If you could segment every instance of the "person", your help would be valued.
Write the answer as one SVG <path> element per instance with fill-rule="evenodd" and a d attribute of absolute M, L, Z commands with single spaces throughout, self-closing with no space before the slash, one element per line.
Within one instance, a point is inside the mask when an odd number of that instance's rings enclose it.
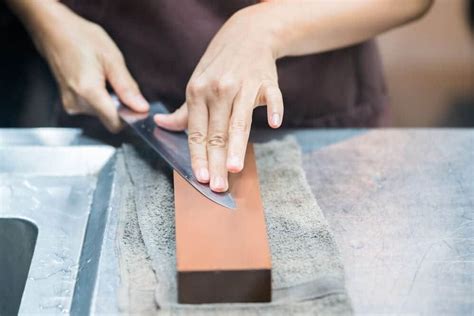
<path fill-rule="evenodd" d="M 57 81 L 64 110 L 71 115 L 82 113 L 94 115 L 112 132 L 117 132 L 122 126 L 107 86 L 132 110 L 143 112 L 150 108 L 146 98 L 163 100 L 175 110 L 171 115 L 155 115 L 155 124 L 170 130 L 187 130 L 193 171 L 200 182 L 209 183 L 212 190 L 221 192 L 228 190 L 228 172 L 236 173 L 242 170 L 251 124 L 260 125 L 264 122 L 273 128 L 286 127 L 310 127 L 381 126 L 387 121 L 388 105 L 381 65 L 373 38 L 379 34 L 419 18 L 429 10 L 433 0 L 279 0 L 271 1 L 229 0 L 225 1 L 209 0 L 145 0 L 141 1 L 121 0 L 64 0 L 6 0 L 25 25 L 38 49 L 47 61 Z M 266 113 L 256 108 L 266 104 Z"/>

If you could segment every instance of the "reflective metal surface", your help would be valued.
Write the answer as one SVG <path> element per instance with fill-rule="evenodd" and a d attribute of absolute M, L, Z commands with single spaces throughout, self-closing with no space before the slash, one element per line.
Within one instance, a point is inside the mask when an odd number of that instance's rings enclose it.
<path fill-rule="evenodd" d="M 95 286 L 98 263 L 101 257 L 102 238 L 108 213 L 113 181 L 113 166 L 115 149 L 108 146 L 90 145 L 90 141 L 81 137 L 76 130 L 54 130 L 43 131 L 39 129 L 35 131 L 9 130 L 0 130 L 0 218 L 21 218 L 33 224 L 39 231 L 25 287 L 18 313 L 27 315 L 40 313 L 51 314 L 71 313 L 82 314 L 89 310 Z M 3 247 L 0 255 L 10 257 L 14 249 L 23 247 L 22 237 L 14 238 L 15 245 L 9 248 Z M 14 268 L 13 274 L 23 271 L 21 259 Z M 12 138 L 22 140 L 18 145 L 14 144 Z M 1 296 L 2 303 L 8 299 Z"/>
<path fill-rule="evenodd" d="M 347 288 L 357 314 L 471 315 L 474 307 L 474 129 L 350 130 L 333 130 L 253 131 L 253 141 L 264 141 L 290 134 L 295 135 L 303 149 L 304 166 L 308 181 L 336 237 L 346 269 Z M 38 237 L 20 310 L 21 314 L 75 312 L 82 315 L 90 311 L 94 314 L 118 313 L 119 274 L 115 241 L 118 216 L 114 196 L 120 195 L 121 174 L 112 174 L 114 149 L 106 146 L 89 146 L 71 136 L 66 137 L 73 146 L 70 152 L 57 143 L 52 147 L 31 139 L 27 141 L 29 148 L 5 145 L 6 135 L 0 129 L 0 218 L 24 218 L 38 227 Z M 61 129 L 56 132 L 71 135 L 71 130 Z M 6 160 L 16 168 L 5 166 Z M 19 167 L 22 160 L 26 161 L 25 167 Z M 26 237 L 18 245 L 32 238 Z M 39 163 L 35 166 L 35 156 Z"/>
<path fill-rule="evenodd" d="M 118 111 L 121 118 L 129 124 L 140 137 L 146 141 L 164 160 L 188 182 L 202 194 L 214 202 L 231 209 L 235 209 L 235 202 L 229 192 L 221 193 L 217 193 L 211 190 L 209 185 L 199 183 L 194 176 L 192 171 L 187 136 L 185 132 L 171 132 L 157 127 L 152 118 L 155 113 L 168 113 L 163 104 L 159 103 L 154 103 L 150 111 L 151 115 L 133 112 L 124 106 L 120 106 Z"/>
<path fill-rule="evenodd" d="M 306 130 L 279 132 L 273 131 L 254 133 L 254 138 L 262 141 L 288 134 L 295 135 L 303 148 L 306 175 L 315 196 L 333 231 L 340 249 L 346 272 L 346 285 L 357 315 L 473 315 L 474 311 L 474 129 L 393 129 L 373 130 L 347 129 L 343 130 Z"/>
<path fill-rule="evenodd" d="M 70 146 L 93 145 L 103 145 L 96 140 L 87 137 L 83 135 L 81 129 L 69 128 L 64 128 L 60 129 L 56 128 L 17 128 L 1 129 L 0 127 L 0 146 L 14 145 L 15 146 Z"/>

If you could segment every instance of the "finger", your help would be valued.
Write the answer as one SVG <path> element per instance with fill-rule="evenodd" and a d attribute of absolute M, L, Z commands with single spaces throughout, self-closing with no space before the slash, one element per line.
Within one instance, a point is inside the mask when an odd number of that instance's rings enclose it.
<path fill-rule="evenodd" d="M 267 117 L 269 126 L 273 128 L 277 128 L 281 126 L 283 117 L 284 111 L 283 99 L 281 91 L 276 83 L 264 84 L 262 94 L 263 92 L 263 97 L 267 106 Z"/>
<path fill-rule="evenodd" d="M 108 92 L 104 87 L 99 87 L 92 89 L 83 97 L 90 106 L 101 121 L 110 132 L 116 133 L 122 129 L 123 125 L 118 115 L 115 104 L 112 98 Z"/>
<path fill-rule="evenodd" d="M 229 141 L 226 168 L 229 172 L 236 173 L 241 171 L 244 166 L 245 156 L 252 120 L 252 114 L 257 93 L 256 89 L 251 89 L 243 87 L 239 94 L 234 101 L 233 109 L 229 127 Z"/>
<path fill-rule="evenodd" d="M 199 98 L 188 98 L 186 103 L 188 111 L 188 141 L 190 152 L 192 168 L 197 180 L 202 183 L 208 183 L 210 180 L 210 176 L 208 166 L 208 162 L 206 144 L 208 129 L 208 111 L 203 99 Z"/>
<path fill-rule="evenodd" d="M 149 104 L 141 93 L 135 80 L 134 80 L 126 66 L 125 62 L 121 54 L 114 58 L 108 58 L 105 64 L 106 78 L 121 101 L 133 110 L 139 112 L 145 112 L 149 110 Z"/>
<path fill-rule="evenodd" d="M 210 175 L 210 186 L 213 191 L 220 192 L 225 192 L 228 188 L 228 177 L 226 165 L 227 153 L 228 130 L 232 101 L 233 103 L 233 98 L 219 98 L 210 101 L 209 108 L 209 127 L 207 143 L 207 150 Z M 224 103 L 231 103 L 228 105 Z"/>
<path fill-rule="evenodd" d="M 177 131 L 182 131 L 187 128 L 188 120 L 188 112 L 186 103 L 185 103 L 174 112 L 170 114 L 157 114 L 154 116 L 154 120 L 157 125 L 168 130 Z"/>
<path fill-rule="evenodd" d="M 65 112 L 69 115 L 88 114 L 92 115 L 94 112 L 89 105 L 74 93 L 70 91 L 66 88 L 60 88 L 61 94 L 61 101 Z"/>

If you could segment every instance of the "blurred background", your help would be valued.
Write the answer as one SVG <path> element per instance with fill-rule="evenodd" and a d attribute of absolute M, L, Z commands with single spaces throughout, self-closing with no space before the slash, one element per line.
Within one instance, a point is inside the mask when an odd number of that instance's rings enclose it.
<path fill-rule="evenodd" d="M 378 39 L 384 65 L 391 100 L 393 119 L 392 125 L 398 127 L 474 127 L 474 34 L 473 21 L 474 0 L 436 0 L 434 5 L 424 18 L 416 22 L 382 35 Z M 37 53 L 27 34 L 18 21 L 0 1 L 0 39 L 1 43 L 0 58 L 0 95 L 2 99 L 0 107 L 0 127 L 25 127 L 56 126 L 56 114 L 55 107 L 58 97 L 54 81 L 47 66 Z"/>

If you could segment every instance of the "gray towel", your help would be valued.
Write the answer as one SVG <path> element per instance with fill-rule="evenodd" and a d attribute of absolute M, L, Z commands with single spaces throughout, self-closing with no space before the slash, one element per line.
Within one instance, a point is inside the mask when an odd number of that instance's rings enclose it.
<path fill-rule="evenodd" d="M 134 192 L 130 177 L 127 176 L 123 156 L 120 152 L 117 161 L 117 171 L 123 173 L 123 177 L 119 177 L 123 182 L 118 190 L 119 193 L 117 197 L 119 208 L 118 212 L 119 216 L 117 232 L 116 247 L 119 259 L 120 275 L 119 300 L 118 298 L 119 309 L 128 314 L 154 315 L 157 308 L 154 297 L 157 280 L 151 265 L 139 226 L 138 221 L 137 213 L 133 196 Z"/>
<path fill-rule="evenodd" d="M 123 190 L 131 195 L 122 194 L 121 227 L 119 231 L 118 246 L 121 256 L 120 261 L 122 278 L 121 307 L 125 313 L 145 312 L 153 313 L 154 309 L 165 314 L 184 314 L 192 311 L 192 314 L 218 315 L 225 313 L 230 315 L 253 314 L 283 315 L 292 314 L 351 314 L 350 302 L 344 287 L 344 273 L 336 244 L 325 219 L 307 183 L 302 166 L 300 149 L 294 138 L 254 145 L 272 256 L 272 286 L 273 296 L 272 303 L 183 305 L 177 304 L 175 254 L 174 210 L 171 173 L 152 152 L 145 148 L 136 148 L 124 145 L 125 169 L 130 178 L 129 188 Z M 150 282 L 156 282 L 155 303 L 150 303 Z"/>

